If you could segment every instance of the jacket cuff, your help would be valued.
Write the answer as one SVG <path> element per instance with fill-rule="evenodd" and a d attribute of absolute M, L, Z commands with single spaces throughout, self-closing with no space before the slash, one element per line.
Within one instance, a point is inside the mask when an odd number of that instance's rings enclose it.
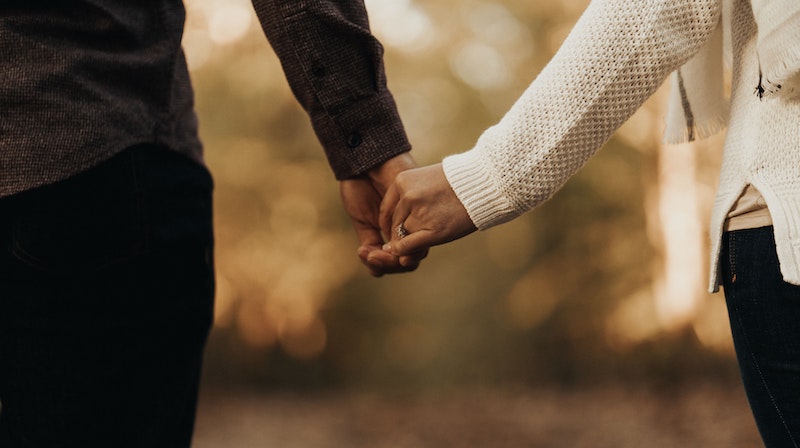
<path fill-rule="evenodd" d="M 386 91 L 354 103 L 333 115 L 323 111 L 312 115 L 312 124 L 318 138 L 324 149 L 329 163 L 337 179 L 341 180 L 361 175 L 390 159 L 412 149 L 398 113 L 395 102 L 390 92 Z"/>

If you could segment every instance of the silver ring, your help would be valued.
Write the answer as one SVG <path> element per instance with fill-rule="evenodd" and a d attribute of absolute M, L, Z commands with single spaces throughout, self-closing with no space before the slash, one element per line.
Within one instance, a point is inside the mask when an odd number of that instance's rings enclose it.
<path fill-rule="evenodd" d="M 409 233 L 402 223 L 397 226 L 395 230 L 397 235 L 401 239 L 407 236 Z"/>

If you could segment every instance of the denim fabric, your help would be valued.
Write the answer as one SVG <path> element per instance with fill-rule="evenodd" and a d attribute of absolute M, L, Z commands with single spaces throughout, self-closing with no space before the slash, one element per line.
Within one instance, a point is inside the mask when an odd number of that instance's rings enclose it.
<path fill-rule="evenodd" d="M 723 284 L 739 366 L 749 402 L 762 438 L 768 448 L 800 447 L 800 287 L 783 282 L 777 258 L 772 226 L 728 232 L 724 235 L 722 256 Z"/>
<path fill-rule="evenodd" d="M 202 352 L 213 316 L 213 279 L 211 209 L 211 179 L 205 168 L 176 153 L 154 146 L 131 147 L 103 164 L 67 180 L 0 200 L 0 431 L 1 447 L 189 447 L 193 428 Z"/>

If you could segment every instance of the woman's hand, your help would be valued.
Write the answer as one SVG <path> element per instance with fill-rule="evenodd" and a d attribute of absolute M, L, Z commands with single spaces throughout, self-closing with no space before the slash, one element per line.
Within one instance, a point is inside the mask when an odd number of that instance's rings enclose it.
<path fill-rule="evenodd" d="M 391 235 L 391 240 L 382 248 L 393 255 L 400 257 L 400 264 L 413 263 L 415 259 L 414 254 L 424 251 L 430 247 L 452 241 L 467 235 L 477 230 L 466 210 L 453 191 L 444 174 L 441 164 L 404 171 L 397 175 L 394 182 L 386 192 L 380 207 L 380 224 L 384 235 Z"/>

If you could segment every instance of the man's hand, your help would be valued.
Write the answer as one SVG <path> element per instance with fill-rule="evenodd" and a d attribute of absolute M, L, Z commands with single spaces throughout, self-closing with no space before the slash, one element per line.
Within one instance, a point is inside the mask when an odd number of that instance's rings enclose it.
<path fill-rule="evenodd" d="M 417 268 L 420 262 L 427 254 L 427 249 L 404 257 L 402 265 L 399 258 L 387 252 L 382 249 L 384 242 L 390 239 L 392 235 L 382 235 L 379 223 L 381 200 L 398 173 L 417 166 L 410 154 L 404 153 L 393 158 L 366 174 L 357 178 L 347 179 L 340 182 L 340 193 L 345 210 L 350 216 L 359 241 L 357 253 L 362 262 L 368 269 L 373 276 L 379 277 L 385 274 L 413 271 Z"/>

